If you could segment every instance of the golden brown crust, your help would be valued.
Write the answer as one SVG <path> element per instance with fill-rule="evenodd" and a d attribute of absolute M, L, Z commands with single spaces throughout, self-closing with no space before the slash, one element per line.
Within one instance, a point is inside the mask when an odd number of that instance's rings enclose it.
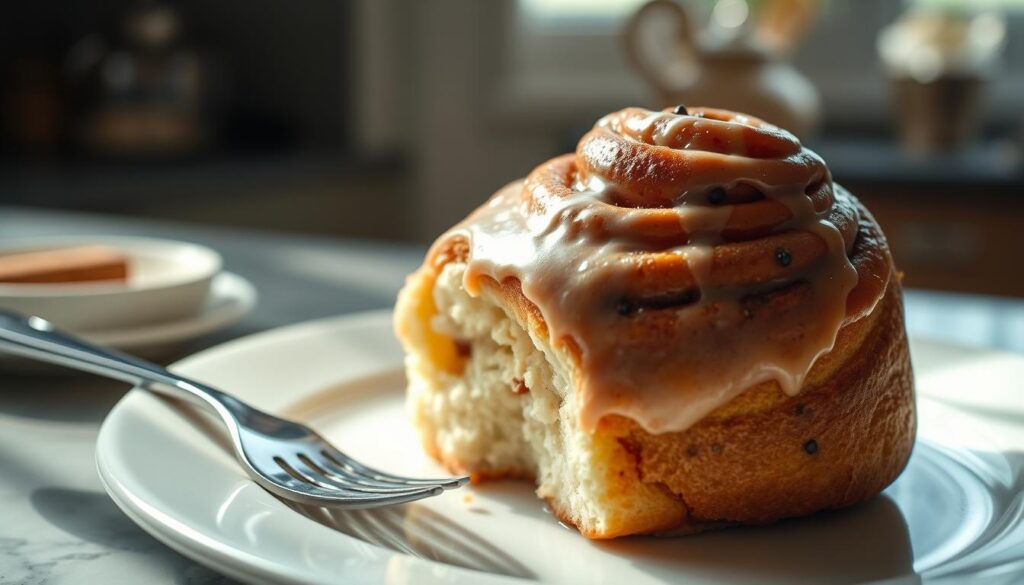
<path fill-rule="evenodd" d="M 822 367 L 833 371 L 796 397 L 789 397 L 776 388 L 757 386 L 685 432 L 650 435 L 632 421 L 619 417 L 600 430 L 618 435 L 624 448 L 635 456 L 644 482 L 659 482 L 682 499 L 691 514 L 686 522 L 721 522 L 760 523 L 855 504 L 881 491 L 902 471 L 910 455 L 916 430 L 912 377 L 898 283 L 892 282 L 883 301 L 870 316 L 843 329 L 836 351 L 848 355 Z"/>

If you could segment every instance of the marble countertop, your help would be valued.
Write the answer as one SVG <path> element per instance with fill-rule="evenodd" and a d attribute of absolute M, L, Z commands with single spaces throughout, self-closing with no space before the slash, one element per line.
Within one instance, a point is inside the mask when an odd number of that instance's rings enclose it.
<path fill-rule="evenodd" d="M 22 372 L 0 371 L 0 535 L 0 584 L 129 583 L 201 585 L 227 583 L 231 580 L 168 549 L 133 524 L 106 496 L 95 471 L 94 444 L 102 418 L 129 388 L 125 385 L 75 374 L 50 371 Z M 162 361 L 169 361 L 234 337 L 291 323 L 349 312 L 390 307 L 404 276 L 418 264 L 424 251 L 422 247 L 363 241 L 318 238 L 173 224 L 132 219 L 0 207 L 0 238 L 41 235 L 110 234 L 164 237 L 193 241 L 213 247 L 224 255 L 226 268 L 253 281 L 261 295 L 259 307 L 238 325 L 183 347 Z M 961 344 L 995 347 L 1024 353 L 1024 301 L 909 290 L 907 297 L 908 329 L 914 334 Z"/>

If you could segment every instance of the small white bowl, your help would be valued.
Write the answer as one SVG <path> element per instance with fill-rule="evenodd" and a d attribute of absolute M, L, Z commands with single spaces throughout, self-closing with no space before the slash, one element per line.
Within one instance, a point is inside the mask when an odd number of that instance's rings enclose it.
<path fill-rule="evenodd" d="M 39 250 L 90 244 L 104 245 L 117 249 L 127 256 L 129 265 L 128 281 L 107 283 L 29 284 L 0 283 L 0 306 L 25 314 L 43 317 L 59 327 L 75 332 L 83 332 L 128 327 L 189 317 L 199 313 L 208 295 L 212 279 L 222 270 L 221 256 L 209 248 L 189 243 L 148 238 L 103 236 L 62 236 L 41 238 L 0 239 L 0 254 L 29 250 Z"/>

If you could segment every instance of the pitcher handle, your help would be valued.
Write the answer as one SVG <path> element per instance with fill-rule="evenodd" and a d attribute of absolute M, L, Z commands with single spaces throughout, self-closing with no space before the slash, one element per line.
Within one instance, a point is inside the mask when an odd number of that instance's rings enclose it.
<path fill-rule="evenodd" d="M 677 90 L 665 76 L 662 68 L 651 63 L 643 50 L 641 41 L 643 24 L 646 19 L 660 11 L 672 18 L 676 27 L 676 38 L 678 45 L 687 49 L 691 60 L 696 61 L 697 49 L 693 30 L 690 25 L 690 19 L 683 6 L 671 0 L 651 0 L 642 6 L 627 22 L 624 33 L 625 50 L 628 59 L 644 79 L 649 83 L 667 100 Z"/>

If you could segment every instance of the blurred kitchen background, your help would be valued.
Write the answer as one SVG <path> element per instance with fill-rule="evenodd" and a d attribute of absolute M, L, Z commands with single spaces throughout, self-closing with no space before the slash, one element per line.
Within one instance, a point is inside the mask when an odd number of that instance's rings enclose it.
<path fill-rule="evenodd" d="M 645 8 L 643 0 L 177 0 L 52 0 L 6 4 L 0 27 L 0 205 L 81 210 L 317 234 L 426 242 L 498 188 L 550 157 L 573 149 L 576 140 L 600 115 L 627 105 L 658 107 L 677 102 L 743 107 L 795 130 L 828 160 L 836 178 L 864 200 L 885 228 L 909 286 L 1024 297 L 1024 45 L 1024 0 L 981 1 L 811 0 L 660 0 Z"/>

